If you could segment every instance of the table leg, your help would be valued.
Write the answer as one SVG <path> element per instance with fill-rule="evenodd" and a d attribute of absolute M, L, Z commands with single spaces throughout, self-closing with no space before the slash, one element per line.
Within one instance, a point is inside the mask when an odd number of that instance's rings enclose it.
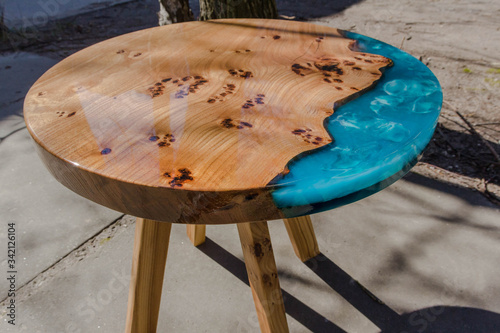
<path fill-rule="evenodd" d="M 187 234 L 194 246 L 202 245 L 205 241 L 206 227 L 205 225 L 200 225 L 188 224 L 187 227 Z"/>
<path fill-rule="evenodd" d="M 246 223 L 238 223 L 237 225 L 250 284 L 260 325 L 261 332 L 266 333 L 288 332 L 288 327 L 286 319 L 284 306 L 273 252 L 267 222 L 262 220 L 262 222 Z"/>
<path fill-rule="evenodd" d="M 299 259 L 304 262 L 316 256 L 320 253 L 318 245 L 311 220 L 309 215 L 300 217 L 287 219 L 284 219 L 284 223 L 295 252 Z"/>
<path fill-rule="evenodd" d="M 157 221 L 137 218 L 134 243 L 132 271 L 129 293 L 126 327 L 125 333 L 147 333 L 156 332 L 163 280 L 171 228 L 171 223 Z"/>

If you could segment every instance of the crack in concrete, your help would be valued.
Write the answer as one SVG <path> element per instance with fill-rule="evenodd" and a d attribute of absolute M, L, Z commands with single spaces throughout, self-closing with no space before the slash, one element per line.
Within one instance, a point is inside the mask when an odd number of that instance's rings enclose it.
<path fill-rule="evenodd" d="M 90 237 L 82 242 L 72 250 L 57 260 L 51 265 L 39 273 L 31 279 L 22 285 L 16 288 L 16 292 L 19 293 L 23 288 L 28 287 L 32 284 L 36 284 L 36 281 L 41 279 L 43 281 L 49 275 L 49 271 L 54 270 L 59 264 L 63 264 L 70 256 L 74 255 L 74 259 L 82 260 L 84 255 L 88 255 L 88 253 L 82 255 L 78 255 L 78 252 L 85 252 L 88 247 L 91 246 L 99 241 L 103 244 L 107 240 L 114 236 L 116 227 L 121 226 L 120 222 L 121 222 L 127 214 L 123 214 L 99 230 Z M 2 304 L 10 298 L 6 296 L 4 299 L 0 300 L 0 304 Z M 31 295 L 28 293 L 28 297 Z M 23 301 L 20 298 L 19 301 Z"/>
<path fill-rule="evenodd" d="M 22 126 L 24 127 L 21 127 L 11 132 L 3 137 L 0 138 L 0 144 L 7 138 L 12 135 L 24 129 L 26 129 L 26 126 Z"/>
<path fill-rule="evenodd" d="M 17 103 L 24 100 L 24 97 L 20 97 L 22 98 L 16 99 L 16 100 L 1 104 L 0 103 L 0 108 L 1 108 Z"/>

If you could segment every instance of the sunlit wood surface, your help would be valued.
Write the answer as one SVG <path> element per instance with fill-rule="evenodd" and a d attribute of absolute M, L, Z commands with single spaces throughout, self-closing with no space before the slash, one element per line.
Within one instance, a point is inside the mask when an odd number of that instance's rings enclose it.
<path fill-rule="evenodd" d="M 372 86 L 381 75 L 380 69 L 390 64 L 390 60 L 381 56 L 355 52 L 350 49 L 351 40 L 341 37 L 336 29 L 299 22 L 272 20 L 221 20 L 178 24 L 140 31 L 114 38 L 87 48 L 67 58 L 52 68 L 37 81 L 29 92 L 25 104 L 25 116 L 29 130 L 36 142 L 43 160 L 56 178 L 72 190 L 103 205 L 141 217 L 185 223 L 230 223 L 272 219 L 282 217 L 269 195 L 273 180 L 287 172 L 287 163 L 301 154 L 326 145 L 333 140 L 323 126 L 323 121 L 335 111 L 333 107 Z"/>

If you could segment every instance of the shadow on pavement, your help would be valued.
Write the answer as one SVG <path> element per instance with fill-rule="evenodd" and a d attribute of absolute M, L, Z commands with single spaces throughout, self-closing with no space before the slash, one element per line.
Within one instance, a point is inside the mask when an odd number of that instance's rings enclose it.
<path fill-rule="evenodd" d="M 437 306 L 423 309 L 407 314 L 401 316 L 400 326 L 381 331 L 384 333 L 417 333 L 430 332 L 479 333 L 487 333 L 498 332 L 500 325 L 500 314 L 480 309 L 464 307 L 442 306 Z"/>
<path fill-rule="evenodd" d="M 286 312 L 288 314 L 299 322 L 313 332 L 345 333 L 345 331 L 318 313 L 284 290 L 282 291 Z M 208 238 L 206 238 L 206 241 L 197 248 L 246 284 L 249 285 L 246 269 L 244 262 Z"/>
<path fill-rule="evenodd" d="M 305 262 L 308 267 L 335 291 L 352 305 L 379 328 L 386 328 L 390 327 L 395 323 L 401 320 L 398 314 L 386 305 L 374 295 L 324 255 L 320 253 L 319 255 Z"/>
<path fill-rule="evenodd" d="M 464 188 L 447 184 L 434 179 L 429 178 L 415 173 L 410 172 L 403 179 L 412 183 L 432 189 L 448 194 L 452 195 L 474 206 L 481 206 L 491 208 L 499 208 L 480 195 L 471 195 L 471 190 L 464 190 Z"/>
<path fill-rule="evenodd" d="M 467 332 L 484 333 L 496 332 L 500 326 L 500 314 L 480 309 L 450 306 L 437 306 L 423 309 L 406 314 L 400 315 L 386 305 L 373 294 L 323 254 L 319 254 L 305 263 L 312 271 L 379 328 L 384 333 L 399 333 L 448 332 L 463 333 Z"/>
<path fill-rule="evenodd" d="M 422 157 L 422 161 L 446 170 L 472 178 L 483 179 L 493 184 L 500 185 L 500 162 L 491 150 L 495 151 L 497 155 L 500 155 L 500 144 L 487 140 L 483 135 L 484 141 L 477 135 L 473 135 L 469 133 L 452 130 L 438 124 L 437 130 Z M 483 127 L 486 134 L 488 130 L 493 131 L 494 127 Z"/>
<path fill-rule="evenodd" d="M 281 15 L 292 17 L 296 20 L 306 20 L 330 16 L 339 13 L 353 5 L 361 2 L 364 0 L 337 0 L 333 1 L 329 0 L 276 0 L 278 12 Z"/>
<path fill-rule="evenodd" d="M 447 306 L 436 306 L 401 315 L 397 313 L 328 258 L 322 253 L 304 263 L 334 291 L 355 307 L 363 315 L 380 328 L 382 333 L 452 332 L 463 333 L 467 332 L 484 333 L 496 332 L 500 324 L 500 314 L 480 309 L 463 307 Z M 282 290 L 286 313 L 313 332 L 324 333 L 346 332 L 345 331 L 284 290 Z M 244 262 L 208 238 L 205 243 L 197 248 L 246 284 L 249 285 Z"/>

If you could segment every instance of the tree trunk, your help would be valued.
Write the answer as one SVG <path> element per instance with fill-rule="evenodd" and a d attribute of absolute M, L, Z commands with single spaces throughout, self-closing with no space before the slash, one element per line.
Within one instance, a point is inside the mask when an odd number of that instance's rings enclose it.
<path fill-rule="evenodd" d="M 161 26 L 169 24 L 189 21 L 193 21 L 194 17 L 192 12 L 189 6 L 189 0 L 159 0 L 160 10 L 158 14 L 159 18 L 159 25 Z"/>
<path fill-rule="evenodd" d="M 278 17 L 275 0 L 200 0 L 200 20 L 204 20 L 224 18 L 267 18 L 272 19 Z"/>

